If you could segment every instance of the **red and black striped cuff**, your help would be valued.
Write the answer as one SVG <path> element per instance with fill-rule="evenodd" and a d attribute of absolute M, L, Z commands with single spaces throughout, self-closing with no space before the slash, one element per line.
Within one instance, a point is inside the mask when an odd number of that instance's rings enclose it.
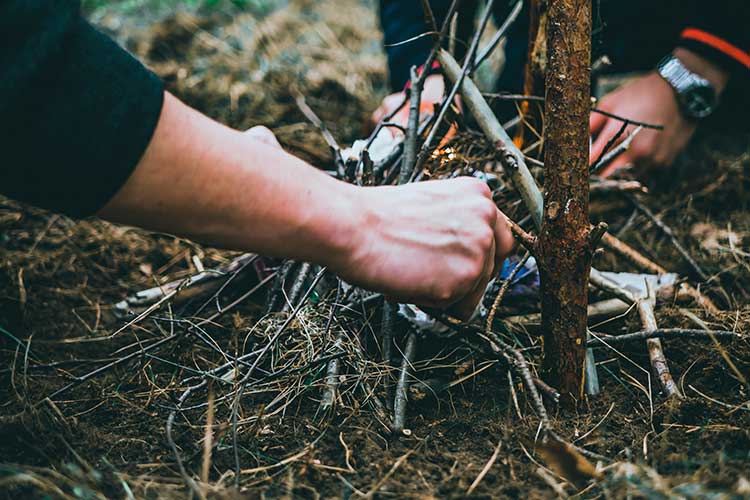
<path fill-rule="evenodd" d="M 750 70 L 750 47 L 742 48 L 718 36 L 698 28 L 692 27 L 686 27 L 680 35 L 680 45 L 688 49 L 697 51 L 703 55 L 715 60 L 730 69 L 737 69 L 739 66 L 745 70 Z"/>

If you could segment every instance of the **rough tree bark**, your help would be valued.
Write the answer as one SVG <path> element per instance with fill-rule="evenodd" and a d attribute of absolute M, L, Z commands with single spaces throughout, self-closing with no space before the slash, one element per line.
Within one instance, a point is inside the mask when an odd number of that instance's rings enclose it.
<path fill-rule="evenodd" d="M 562 406 L 570 408 L 582 402 L 587 323 L 587 290 L 592 254 L 590 235 L 588 192 L 589 126 L 590 94 L 591 0 L 549 0 L 547 15 L 547 50 L 545 123 L 545 192 L 544 215 L 539 240 L 542 305 L 542 321 L 544 333 L 544 359 L 543 368 L 547 381 L 560 389 Z"/>

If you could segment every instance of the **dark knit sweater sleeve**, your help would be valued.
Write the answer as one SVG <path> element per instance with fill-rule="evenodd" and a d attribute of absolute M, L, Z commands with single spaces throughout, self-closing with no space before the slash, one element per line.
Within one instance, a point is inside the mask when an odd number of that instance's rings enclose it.
<path fill-rule="evenodd" d="M 750 3 L 745 0 L 714 0 L 710 2 L 700 2 L 699 7 L 693 10 L 688 10 L 688 17 L 680 36 L 679 46 L 695 51 L 711 59 L 737 74 L 750 77 Z"/>
<path fill-rule="evenodd" d="M 159 79 L 110 39 L 93 28 L 80 17 L 78 0 L 0 0 L 0 193 L 11 198 L 78 217 L 91 215 L 103 206 L 127 180 L 149 143 L 159 118 L 163 101 L 163 86 Z"/>

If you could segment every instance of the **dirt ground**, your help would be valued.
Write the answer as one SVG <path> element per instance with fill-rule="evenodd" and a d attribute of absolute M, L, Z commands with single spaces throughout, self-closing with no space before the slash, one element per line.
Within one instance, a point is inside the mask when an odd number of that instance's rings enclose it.
<path fill-rule="evenodd" d="M 685 400 L 666 400 L 649 370 L 648 352 L 642 342 L 596 351 L 602 392 L 575 414 L 552 409 L 553 427 L 563 438 L 602 457 L 591 460 L 600 472 L 583 474 L 587 465 L 567 463 L 573 455 L 547 450 L 535 441 L 539 425 L 524 390 L 504 364 L 453 341 L 423 340 L 415 367 L 415 379 L 449 382 L 411 395 L 405 436 L 392 437 L 380 406 L 397 373 L 378 362 L 379 307 L 333 314 L 335 286 L 325 296 L 313 294 L 261 368 L 266 372 L 247 386 L 237 416 L 231 411 L 236 380 L 225 374 L 185 395 L 186 389 L 228 358 L 262 347 L 289 317 L 289 310 L 266 314 L 264 288 L 231 306 L 258 282 L 254 273 L 245 273 L 213 295 L 164 304 L 141 317 L 121 317 L 114 305 L 133 293 L 227 264 L 238 254 L 207 248 L 186 240 L 93 220 L 75 221 L 0 198 L 0 498 L 190 498 L 190 480 L 205 498 L 552 498 L 570 495 L 585 498 L 750 498 L 750 340 L 669 339 L 664 342 L 670 368 Z M 287 2 L 211 2 L 211 7 L 154 7 L 139 1 L 135 8 L 92 7 L 92 20 L 145 60 L 177 96 L 216 119 L 240 129 L 263 123 L 274 130 L 284 147 L 321 168 L 331 168 L 332 155 L 316 128 L 305 119 L 294 100 L 301 94 L 343 145 L 363 136 L 363 123 L 385 93 L 385 61 L 373 2 L 291 0 Z M 699 287 L 722 311 L 713 314 L 694 303 L 662 300 L 656 310 L 660 328 L 713 328 L 748 334 L 750 326 L 750 135 L 707 129 L 672 168 L 651 174 L 645 200 L 711 277 Z M 690 268 L 668 240 L 621 195 L 592 194 L 592 219 L 608 221 L 612 232 L 672 272 L 692 278 Z M 460 135 L 446 167 L 484 164 L 490 145 L 472 135 Z M 539 360 L 539 332 L 509 328 L 500 323 L 503 335 L 525 348 L 535 367 Z M 320 409 L 330 357 L 342 360 L 338 395 L 332 408 Z M 611 335 L 641 329 L 636 312 L 591 328 Z M 604 251 L 595 258 L 598 268 L 635 272 L 627 263 Z M 127 355 L 129 359 L 97 374 L 95 370 Z M 499 313 L 534 312 L 535 303 Z M 170 441 L 165 427 L 174 418 Z M 157 349 L 151 345 L 175 337 Z"/>

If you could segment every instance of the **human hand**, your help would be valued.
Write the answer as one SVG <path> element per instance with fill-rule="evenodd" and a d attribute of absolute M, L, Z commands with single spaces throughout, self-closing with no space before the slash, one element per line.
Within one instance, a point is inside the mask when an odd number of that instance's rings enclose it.
<path fill-rule="evenodd" d="M 183 236 L 211 245 L 323 264 L 351 282 L 385 293 L 397 300 L 429 306 L 456 306 L 464 317 L 471 314 L 497 264 L 513 247 L 513 240 L 504 218 L 497 210 L 484 183 L 472 178 L 426 182 L 396 187 L 357 187 L 334 179 L 280 149 L 269 131 L 259 128 L 241 134 L 198 113 L 167 93 L 163 111 L 152 141 L 130 178 L 98 214 L 110 220 Z"/>
<path fill-rule="evenodd" d="M 402 91 L 388 95 L 384 98 L 381 104 L 373 113 L 371 117 L 371 126 L 375 126 L 382 120 L 395 112 L 390 121 L 399 125 L 406 127 L 408 123 L 409 113 L 409 102 L 405 99 L 406 95 L 405 91 Z M 430 75 L 425 80 L 421 96 L 420 105 L 420 116 L 434 113 L 434 106 L 443 100 L 445 88 L 443 77 L 440 75 Z M 395 127 L 388 127 L 388 130 L 396 137 L 404 133 Z"/>
<path fill-rule="evenodd" d="M 513 247 L 514 241 L 505 217 L 497 209 L 486 184 L 470 177 L 450 180 L 432 181 L 395 187 L 359 188 L 357 192 L 360 217 L 352 234 L 350 246 L 331 267 L 347 280 L 373 290 L 380 291 L 397 301 L 432 307 L 449 308 L 464 319 L 469 317 L 484 294 L 486 285 Z"/>
<path fill-rule="evenodd" d="M 642 77 L 638 78 L 607 95 L 600 101 L 598 108 L 611 113 L 638 121 L 663 125 L 663 130 L 644 128 L 633 140 L 629 148 L 600 173 L 604 177 L 609 176 L 618 169 L 630 164 L 641 170 L 651 167 L 666 166 L 671 164 L 688 143 L 697 127 L 698 122 L 685 117 L 681 111 L 672 87 L 656 72 L 652 72 Z M 674 54 L 687 68 L 707 79 L 720 94 L 728 82 L 728 74 L 714 64 L 700 56 L 684 49 L 675 49 Z M 592 113 L 590 120 L 590 133 L 595 137 L 590 156 L 592 164 L 600 156 L 607 143 L 621 128 L 622 122 L 598 113 Z M 629 126 L 620 139 L 621 142 L 631 133 L 635 126 Z"/>
<path fill-rule="evenodd" d="M 465 178 L 457 181 L 421 183 L 400 188 L 364 189 L 358 193 L 356 203 L 369 211 L 361 225 L 364 238 L 359 241 L 358 249 L 351 249 L 341 274 L 351 273 L 349 280 L 383 291 L 395 299 L 424 306 L 439 307 L 453 306 L 457 315 L 467 318 L 472 314 L 496 268 L 513 248 L 513 238 L 503 216 L 495 207 L 486 184 L 475 179 Z M 270 129 L 257 125 L 245 132 L 246 136 L 277 148 L 282 148 Z M 362 194 L 368 195 L 370 203 L 362 203 Z M 394 205 L 400 207 L 399 213 L 392 213 Z"/>
<path fill-rule="evenodd" d="M 663 130 L 644 128 L 634 137 L 630 147 L 599 173 L 603 177 L 607 177 L 624 166 L 631 165 L 642 170 L 646 168 L 670 165 L 687 144 L 692 136 L 698 123 L 683 116 L 671 86 L 660 76 L 654 72 L 629 83 L 607 95 L 600 101 L 598 108 L 611 113 L 638 121 L 663 125 Z M 615 136 L 622 126 L 622 122 L 613 118 L 593 112 L 590 119 L 590 132 L 595 138 L 591 151 L 590 159 L 592 163 L 599 158 L 608 142 Z M 624 140 L 636 127 L 632 125 L 627 127 L 620 140 Z"/>

